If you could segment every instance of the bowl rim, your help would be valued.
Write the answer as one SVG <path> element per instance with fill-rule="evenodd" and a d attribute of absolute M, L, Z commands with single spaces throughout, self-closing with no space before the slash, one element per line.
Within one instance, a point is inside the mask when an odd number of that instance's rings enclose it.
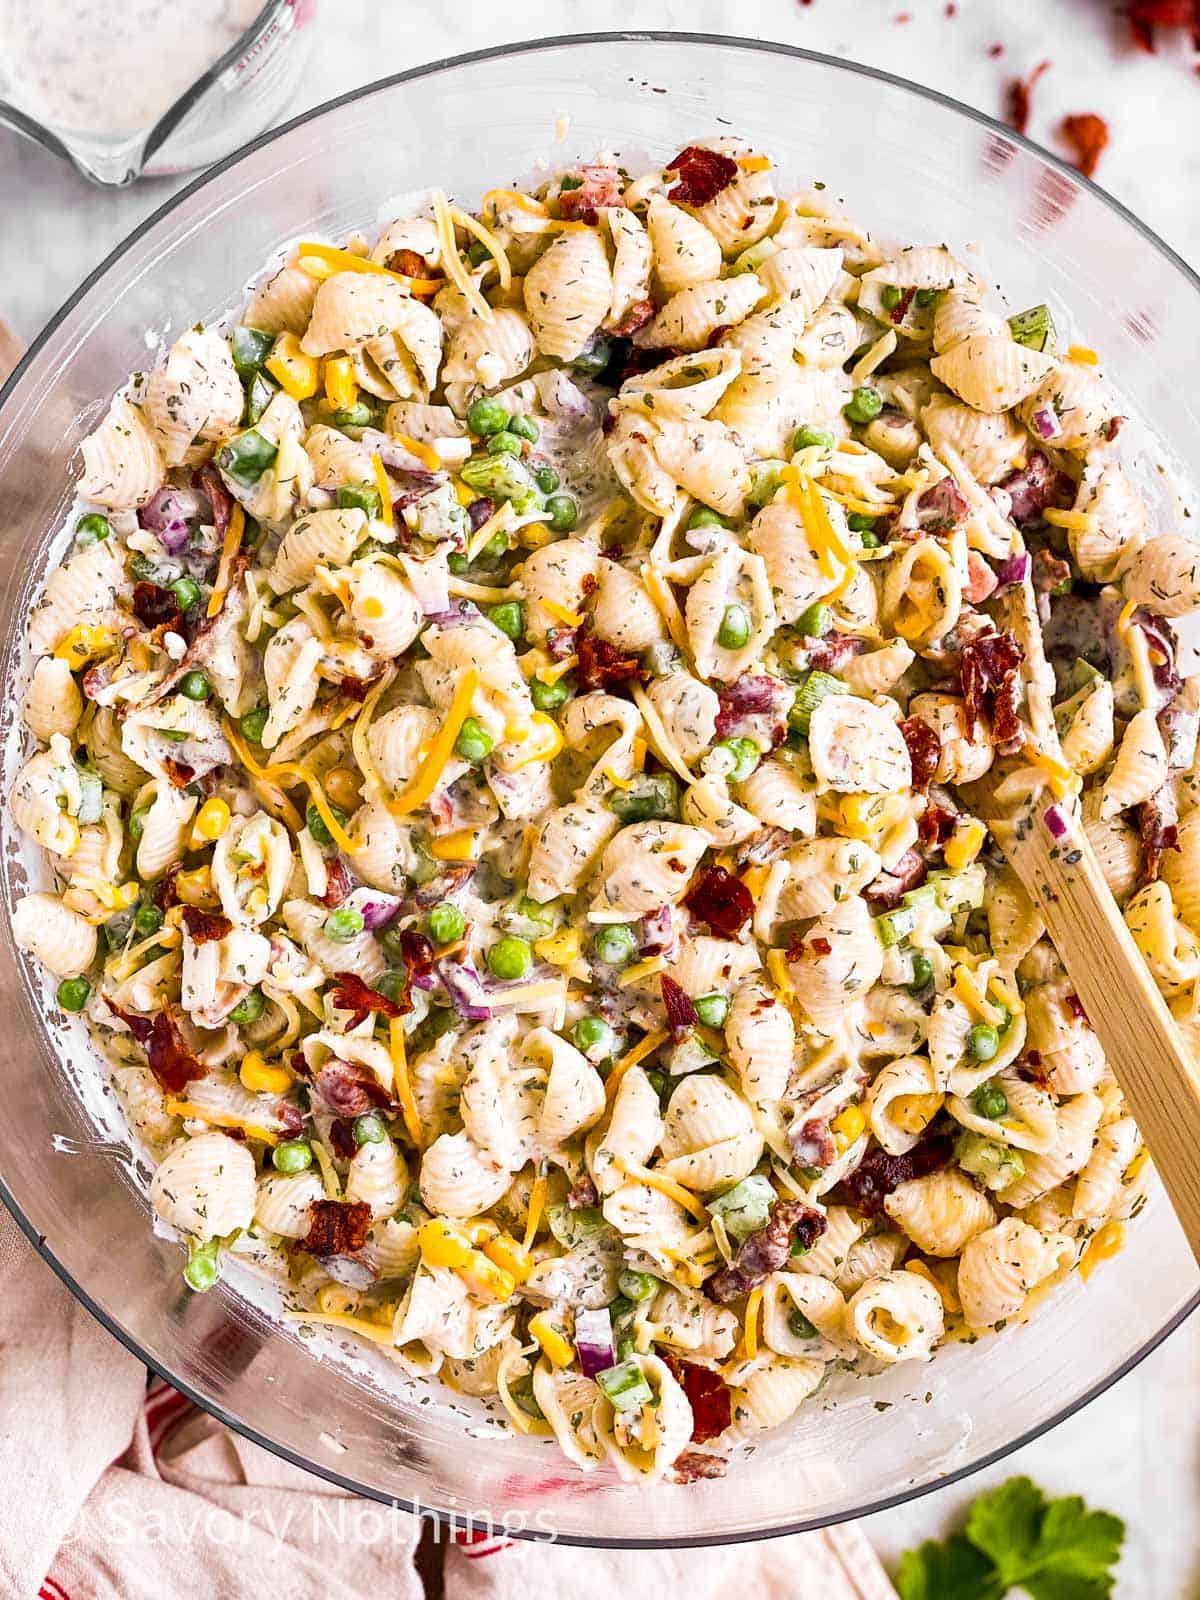
<path fill-rule="evenodd" d="M 87 276 L 46 322 L 0 390 L 0 446 L 4 438 L 4 407 L 59 326 L 130 248 L 186 201 L 223 176 L 245 158 L 329 112 L 379 91 L 479 62 L 542 53 L 578 45 L 636 43 L 693 45 L 767 53 L 813 63 L 896 88 L 968 119 L 1028 153 L 1097 198 L 1139 234 L 1200 294 L 1200 273 L 1128 207 L 1059 156 L 995 118 L 944 93 L 876 67 L 778 41 L 694 31 L 639 29 L 594 31 L 511 42 L 440 58 L 375 80 L 319 104 L 252 139 L 195 177 L 134 227 Z M 797 1519 L 775 1528 L 681 1538 L 611 1538 L 552 1533 L 532 1528 L 504 1530 L 515 1538 L 589 1548 L 622 1549 L 701 1548 L 754 1542 L 811 1531 L 889 1510 L 961 1481 L 999 1462 L 1075 1415 L 1127 1375 L 1162 1344 L 1200 1305 L 1200 1289 L 1129 1357 L 1052 1416 L 982 1456 L 926 1481 L 836 1514 Z M 495 1533 L 495 1526 L 460 1513 L 387 1494 L 274 1441 L 148 1355 L 67 1269 L 17 1202 L 0 1173 L 0 1199 L 41 1259 L 105 1330 L 154 1373 L 219 1422 L 290 1463 L 353 1494 L 416 1514 L 452 1531 Z"/>

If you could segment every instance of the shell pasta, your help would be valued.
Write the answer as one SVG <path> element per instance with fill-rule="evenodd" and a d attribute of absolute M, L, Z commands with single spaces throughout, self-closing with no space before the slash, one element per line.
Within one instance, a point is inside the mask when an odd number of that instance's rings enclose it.
<path fill-rule="evenodd" d="M 1139 487 L 1148 476 L 1094 352 L 1064 342 L 1047 307 L 1011 308 L 944 244 L 887 244 L 783 186 L 767 154 L 723 137 L 692 144 L 649 173 L 600 158 L 463 209 L 432 189 L 371 237 L 293 243 L 228 319 L 188 330 L 116 395 L 99 397 L 61 556 L 28 620 L 28 668 L 15 691 L 27 735 L 7 801 L 39 872 L 11 913 L 13 937 L 88 1031 L 153 1170 L 149 1203 L 186 1248 L 185 1282 L 202 1293 L 238 1258 L 284 1283 L 298 1328 L 358 1335 L 415 1380 L 441 1381 L 522 1432 L 552 1437 L 575 1467 L 633 1483 L 710 1477 L 807 1403 L 833 1373 L 930 1360 L 943 1340 L 1003 1329 L 1072 1270 L 1116 1252 L 1151 1183 L 1146 1150 L 1067 973 L 972 800 L 1093 843 L 1147 969 L 1190 1028 L 1200 996 L 1199 680 L 1184 677 L 1175 626 L 1200 606 L 1200 546 Z"/>

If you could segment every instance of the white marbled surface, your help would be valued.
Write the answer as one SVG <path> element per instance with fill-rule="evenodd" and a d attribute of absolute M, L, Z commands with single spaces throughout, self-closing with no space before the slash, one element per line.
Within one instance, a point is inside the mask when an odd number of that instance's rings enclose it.
<path fill-rule="evenodd" d="M 621 26 L 738 34 L 782 40 L 883 67 L 998 114 L 1006 82 L 1047 57 L 1054 63 L 1038 85 L 1029 133 L 1054 147 L 1057 122 L 1068 112 L 1097 111 L 1108 119 L 1113 135 L 1097 178 L 1194 264 L 1200 265 L 1200 89 L 1183 41 L 1166 41 L 1153 59 L 1131 48 L 1111 0 L 958 0 L 950 18 L 944 0 L 654 0 L 602 8 L 575 0 L 525 0 L 521 7 L 499 8 L 493 0 L 321 0 L 318 44 L 293 112 L 422 61 L 508 41 Z M 945 1532 L 976 1492 L 1016 1471 L 1026 1472 L 1052 1493 L 1078 1492 L 1125 1517 L 1130 1534 L 1118 1592 L 1123 1600 L 1179 1600 L 1200 1595 L 1200 1320 L 1193 1319 L 1133 1374 L 1078 1416 L 985 1474 L 868 1521 L 866 1528 L 888 1562 L 910 1545 Z M 118 192 L 94 189 L 48 153 L 0 128 L 0 311 L 28 341 L 97 261 L 179 185 L 163 179 Z"/>

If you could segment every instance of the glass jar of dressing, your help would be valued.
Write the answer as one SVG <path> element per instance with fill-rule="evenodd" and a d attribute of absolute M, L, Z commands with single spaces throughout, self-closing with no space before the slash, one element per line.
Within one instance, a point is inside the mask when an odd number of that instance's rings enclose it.
<path fill-rule="evenodd" d="M 88 177 L 102 184 L 124 184 L 144 174 L 161 175 L 211 164 L 268 126 L 296 88 L 307 54 L 316 0 L 148 0 L 0 0 L 0 120 L 72 161 Z"/>

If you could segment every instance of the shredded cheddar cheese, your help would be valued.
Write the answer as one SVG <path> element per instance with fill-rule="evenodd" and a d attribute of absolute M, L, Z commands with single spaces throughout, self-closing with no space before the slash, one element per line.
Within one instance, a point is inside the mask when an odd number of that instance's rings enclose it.
<path fill-rule="evenodd" d="M 298 265 L 310 276 L 320 278 L 344 271 L 382 275 L 399 282 L 413 294 L 433 294 L 443 286 L 440 279 L 415 278 L 395 272 L 378 263 L 344 249 L 306 240 L 298 246 Z"/>
<path fill-rule="evenodd" d="M 623 1077 L 631 1068 L 654 1053 L 670 1036 L 665 1028 L 648 1033 L 641 1041 L 615 1062 L 605 1085 L 606 1099 L 612 1100 Z"/>
<path fill-rule="evenodd" d="M 392 1065 L 395 1091 L 399 1102 L 406 1131 L 418 1151 L 424 1150 L 424 1137 L 419 1111 L 411 1085 L 406 1054 L 406 1044 L 402 1019 L 393 1017 L 389 1022 L 389 1049 Z"/>
<path fill-rule="evenodd" d="M 394 517 L 392 496 L 393 492 L 381 456 L 376 451 L 371 458 L 374 481 L 381 500 L 380 518 L 388 528 L 394 526 Z"/>
<path fill-rule="evenodd" d="M 206 609 L 206 616 L 211 619 L 219 614 L 224 605 L 229 586 L 234 561 L 240 549 L 245 529 L 245 513 L 241 504 L 235 504 L 224 537 L 216 581 Z"/>
<path fill-rule="evenodd" d="M 462 294 L 472 312 L 483 321 L 489 323 L 494 320 L 493 312 L 464 266 L 460 256 L 454 232 L 454 226 L 445 195 L 441 190 L 433 190 L 431 196 L 435 225 L 445 272 Z"/>
<path fill-rule="evenodd" d="M 639 1182 L 673 1200 L 698 1221 L 708 1222 L 708 1210 L 697 1197 L 673 1179 L 635 1162 L 618 1160 L 618 1164 L 629 1179 Z"/>
<path fill-rule="evenodd" d="M 450 208 L 450 217 L 453 223 L 473 235 L 491 254 L 497 266 L 501 290 L 508 290 L 512 283 L 512 271 L 506 251 L 498 239 L 486 225 L 468 213 L 455 208 Z"/>
<path fill-rule="evenodd" d="M 451 704 L 420 769 L 401 794 L 387 799 L 385 803 L 394 816 L 406 816 L 426 803 L 436 789 L 442 773 L 452 753 L 463 724 L 470 712 L 474 696 L 479 684 L 479 672 L 473 668 L 468 668 L 458 683 Z"/>

